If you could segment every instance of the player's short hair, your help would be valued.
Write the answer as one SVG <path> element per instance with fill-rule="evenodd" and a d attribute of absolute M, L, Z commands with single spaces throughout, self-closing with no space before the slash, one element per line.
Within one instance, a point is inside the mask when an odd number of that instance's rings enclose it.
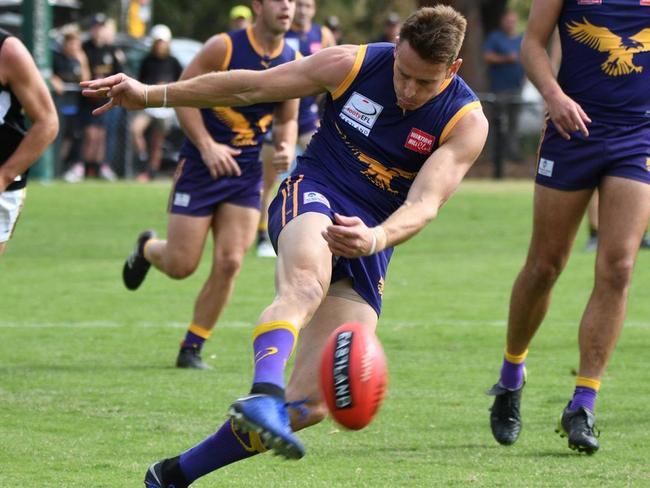
<path fill-rule="evenodd" d="M 467 22 L 464 16 L 451 7 L 443 5 L 420 8 L 408 17 L 401 27 L 399 38 L 399 43 L 407 41 L 412 49 L 423 59 L 436 63 L 444 63 L 449 66 L 455 61 L 458 56 L 465 34 Z"/>

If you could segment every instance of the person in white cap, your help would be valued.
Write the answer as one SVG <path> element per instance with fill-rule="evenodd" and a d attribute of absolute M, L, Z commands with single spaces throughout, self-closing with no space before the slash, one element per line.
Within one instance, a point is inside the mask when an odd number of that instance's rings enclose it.
<path fill-rule="evenodd" d="M 160 167 L 164 140 L 170 129 L 174 119 L 174 110 L 170 108 L 149 108 L 137 114 L 133 120 L 131 129 L 138 160 L 138 181 L 146 182 L 156 175 Z M 167 83 L 178 80 L 182 72 L 181 64 L 175 57 L 170 54 L 170 42 L 172 38 L 172 33 L 167 25 L 159 24 L 153 27 L 150 33 L 152 44 L 150 52 L 143 60 L 141 64 L 138 79 L 142 82 L 149 84 L 156 84 Z M 150 141 L 148 149 L 145 132 L 152 125 Z"/>

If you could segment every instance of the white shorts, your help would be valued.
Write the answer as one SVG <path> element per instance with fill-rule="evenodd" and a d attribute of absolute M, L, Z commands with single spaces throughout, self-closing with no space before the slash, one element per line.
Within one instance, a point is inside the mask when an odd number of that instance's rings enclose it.
<path fill-rule="evenodd" d="M 6 191 L 0 194 L 0 243 L 7 242 L 10 238 L 19 215 L 22 209 L 25 200 L 26 192 L 26 188 L 13 191 Z"/>

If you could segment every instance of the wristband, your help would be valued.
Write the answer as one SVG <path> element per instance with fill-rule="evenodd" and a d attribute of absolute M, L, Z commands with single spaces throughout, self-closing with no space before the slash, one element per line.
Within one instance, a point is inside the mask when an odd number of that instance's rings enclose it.
<path fill-rule="evenodd" d="M 370 256 L 374 254 L 376 249 L 377 243 L 377 239 L 376 234 L 373 229 L 372 234 L 372 242 L 371 247 L 368 253 L 368 256 Z"/>

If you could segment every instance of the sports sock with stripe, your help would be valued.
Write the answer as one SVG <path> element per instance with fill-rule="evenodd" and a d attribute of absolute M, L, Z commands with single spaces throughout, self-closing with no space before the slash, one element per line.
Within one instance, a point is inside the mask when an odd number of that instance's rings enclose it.
<path fill-rule="evenodd" d="M 576 410 L 582 406 L 593 413 L 595 409 L 595 404 L 600 386 L 600 381 L 590 378 L 578 376 L 576 379 L 576 385 L 569 409 L 570 410 Z"/>
<path fill-rule="evenodd" d="M 294 348 L 297 336 L 297 330 L 291 323 L 284 321 L 273 321 L 258 325 L 253 332 L 254 368 L 253 391 L 260 390 L 254 386 L 260 384 L 273 385 L 277 388 L 284 389 L 284 374 L 286 363 Z"/>
<path fill-rule="evenodd" d="M 525 360 L 529 351 L 525 350 L 522 354 L 515 355 L 505 352 L 500 375 L 500 384 L 505 388 L 511 390 L 517 390 L 523 385 L 525 377 Z"/>

